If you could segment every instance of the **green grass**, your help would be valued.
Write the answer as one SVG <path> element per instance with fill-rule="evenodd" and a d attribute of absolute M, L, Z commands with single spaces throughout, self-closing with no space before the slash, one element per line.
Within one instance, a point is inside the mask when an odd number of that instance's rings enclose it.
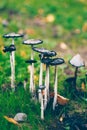
<path fill-rule="evenodd" d="M 36 129 L 34 128 L 38 129 L 38 124 L 42 127 L 40 119 L 40 107 L 38 103 L 33 103 L 35 102 L 30 100 L 31 98 L 30 94 L 29 93 L 24 91 L 23 89 L 20 89 L 18 90 L 14 93 L 8 92 L 10 91 L 0 93 L 0 108 L 1 112 L 0 116 L 1 124 L 2 124 L 4 125 L 0 125 L 0 129 L 6 130 L 7 129 L 13 129 L 11 128 L 19 130 L 21 129 L 16 126 L 10 123 L 4 119 L 4 117 L 5 115 L 13 118 L 14 117 L 16 113 L 21 112 L 23 112 L 27 114 L 28 118 L 27 123 L 23 124 L 25 123 L 21 124 L 22 128 L 23 126 L 23 130 L 26 130 L 24 129 L 28 130 L 28 129 L 30 130 L 32 127 L 32 130 Z"/>

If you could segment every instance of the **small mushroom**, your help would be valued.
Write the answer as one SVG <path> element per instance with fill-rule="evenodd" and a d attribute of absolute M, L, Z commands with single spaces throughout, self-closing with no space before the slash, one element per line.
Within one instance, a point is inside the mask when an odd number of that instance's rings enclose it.
<path fill-rule="evenodd" d="M 24 37 L 23 36 L 23 34 L 17 34 L 13 32 L 11 33 L 10 33 L 3 35 L 3 38 L 12 38 L 12 44 L 8 47 L 4 47 L 4 50 L 2 51 L 6 52 L 10 52 L 10 57 L 11 71 L 11 85 L 12 91 L 15 91 L 15 51 L 16 49 L 14 45 L 14 38 Z"/>
<path fill-rule="evenodd" d="M 40 94 L 41 100 L 41 119 L 44 120 L 44 102 L 43 95 L 43 91 L 45 88 L 45 86 L 41 85 L 40 85 L 38 89 L 38 93 Z"/>
<path fill-rule="evenodd" d="M 77 76 L 78 68 L 83 67 L 81 66 L 85 66 L 85 64 L 83 60 L 80 55 L 81 54 L 78 54 L 74 56 L 69 62 L 72 66 L 76 67 L 74 76 L 75 78 L 74 83 L 74 87 L 76 91 L 76 84 Z"/>
<path fill-rule="evenodd" d="M 60 58 L 54 58 L 52 62 L 50 62 L 50 65 L 55 66 L 55 71 L 54 84 L 54 97 L 53 106 L 53 110 L 55 110 L 55 108 L 57 101 L 57 82 L 58 84 L 57 77 L 58 77 L 57 74 L 57 65 L 63 64 L 64 63 L 64 59 Z"/>
<path fill-rule="evenodd" d="M 52 60 L 52 59 L 48 57 L 43 57 L 45 58 L 41 58 L 41 62 L 46 65 L 46 69 L 45 82 L 46 89 L 45 90 L 45 96 L 44 107 L 46 110 L 48 99 L 49 101 L 49 78 L 50 80 L 49 71 L 49 67 L 50 63 Z"/>
<path fill-rule="evenodd" d="M 30 92 L 34 93 L 35 89 L 33 77 L 32 68 L 30 71 L 30 85 L 29 89 L 30 87 Z M 26 60 L 25 62 L 29 64 L 31 64 L 32 67 L 32 64 L 38 62 L 35 60 Z"/>
<path fill-rule="evenodd" d="M 44 42 L 42 40 L 38 39 L 31 39 L 23 41 L 23 44 L 28 45 L 32 46 L 31 47 L 31 60 L 34 60 L 34 56 L 33 51 L 32 49 L 34 45 L 42 44 Z M 35 88 L 34 79 L 34 63 L 32 63 L 31 71 L 32 79 L 32 86 L 29 87 L 32 88 L 30 87 Z M 31 84 L 30 83 L 30 85 L 31 85 Z"/>

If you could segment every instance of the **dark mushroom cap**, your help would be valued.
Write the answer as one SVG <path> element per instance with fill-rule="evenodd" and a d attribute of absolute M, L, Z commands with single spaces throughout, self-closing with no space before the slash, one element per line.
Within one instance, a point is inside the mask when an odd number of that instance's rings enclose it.
<path fill-rule="evenodd" d="M 50 65 L 50 62 L 54 61 L 53 60 L 53 59 L 46 57 L 44 58 L 43 59 L 42 57 L 41 62 L 47 65 Z"/>
<path fill-rule="evenodd" d="M 30 64 L 38 62 L 35 60 L 26 60 L 25 62 Z"/>
<path fill-rule="evenodd" d="M 42 44 L 44 42 L 42 40 L 38 39 L 31 39 L 23 41 L 23 44 L 28 45 L 33 45 Z"/>
<path fill-rule="evenodd" d="M 39 88 L 40 89 L 42 90 L 46 88 L 44 85 L 40 85 Z"/>
<path fill-rule="evenodd" d="M 64 63 L 64 59 L 60 58 L 54 58 L 52 62 L 50 62 L 50 65 L 55 66 L 55 65 L 59 65 Z"/>
<path fill-rule="evenodd" d="M 4 34 L 3 37 L 6 38 L 17 38 L 25 36 L 22 34 L 17 34 L 13 32 L 12 33 Z"/>
<path fill-rule="evenodd" d="M 80 67 L 85 66 L 85 64 L 83 60 L 79 54 L 75 55 L 69 62 L 72 66 L 76 67 Z"/>
<path fill-rule="evenodd" d="M 32 49 L 35 51 L 40 53 L 43 54 L 44 57 L 49 57 L 56 56 L 57 55 L 55 51 L 51 51 L 44 48 L 39 48 L 33 47 Z"/>
<path fill-rule="evenodd" d="M 15 45 L 11 45 L 9 46 L 5 46 L 3 50 L 5 52 L 11 52 L 16 50 L 16 49 Z"/>

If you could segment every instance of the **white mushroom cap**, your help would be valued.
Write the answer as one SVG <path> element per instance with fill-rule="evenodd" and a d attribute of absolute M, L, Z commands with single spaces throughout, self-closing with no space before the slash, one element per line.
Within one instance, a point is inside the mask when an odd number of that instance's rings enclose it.
<path fill-rule="evenodd" d="M 85 64 L 83 60 L 80 55 L 81 54 L 77 54 L 70 60 L 70 64 L 76 67 L 80 67 L 85 66 Z"/>

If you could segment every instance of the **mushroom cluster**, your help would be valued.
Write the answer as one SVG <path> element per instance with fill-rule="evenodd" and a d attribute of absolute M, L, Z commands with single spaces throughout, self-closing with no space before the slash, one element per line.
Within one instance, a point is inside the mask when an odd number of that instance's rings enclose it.
<path fill-rule="evenodd" d="M 56 52 L 54 51 L 50 51 L 44 48 L 39 48 L 33 47 L 33 50 L 39 53 L 40 53 L 39 56 L 41 61 L 40 70 L 39 82 L 39 86 L 43 84 L 42 82 L 43 80 L 43 64 L 47 65 L 46 66 L 46 70 L 45 83 L 46 88 L 45 91 L 45 103 L 44 104 L 46 109 L 47 102 L 49 97 L 49 68 L 50 62 L 53 60 L 49 57 L 56 56 Z M 40 94 L 39 96 L 39 102 L 40 100 Z"/>
<path fill-rule="evenodd" d="M 41 118 L 43 121 L 44 117 L 44 111 L 46 110 L 47 106 L 48 103 L 50 99 L 50 95 L 53 96 L 53 110 L 55 110 L 56 105 L 58 102 L 63 105 L 67 103 L 69 100 L 58 94 L 57 95 L 58 89 L 58 69 L 57 71 L 58 67 L 56 66 L 63 64 L 65 62 L 64 59 L 57 57 L 57 53 L 56 52 L 52 50 L 48 50 L 44 48 L 38 48 L 34 46 L 44 43 L 43 42 L 43 41 L 39 39 L 31 39 L 23 41 L 24 46 L 25 45 L 30 45 L 31 47 L 31 59 L 26 60 L 25 63 L 26 63 L 31 65 L 30 74 L 30 79 L 29 90 L 32 95 L 34 95 L 36 91 L 36 89 L 34 79 L 34 65 L 37 61 L 34 58 L 34 51 L 38 53 L 39 53 L 40 63 L 40 68 L 38 88 L 38 99 L 41 104 Z M 7 38 L 11 38 L 12 40 L 12 44 L 8 46 L 5 46 L 3 50 L 6 54 L 6 52 L 10 52 L 10 56 L 11 72 L 11 85 L 12 91 L 15 91 L 15 54 L 16 48 L 14 44 L 14 39 L 16 38 L 23 37 L 23 34 L 9 33 L 10 34 L 6 34 L 2 37 Z M 69 63 L 73 66 L 76 67 L 75 72 L 75 77 L 74 86 L 76 90 L 76 84 L 77 74 L 78 68 L 83 66 L 85 65 L 83 60 L 79 54 L 78 54 L 72 58 Z M 50 66 L 54 66 L 55 70 L 54 73 L 54 91 L 51 95 L 49 90 L 50 78 L 50 72 L 49 70 Z M 17 114 L 19 115 L 16 115 L 15 119 L 19 120 L 22 120 L 22 118 L 24 115 L 27 119 L 27 116 L 22 114 L 23 115 Z M 45 64 L 46 68 L 45 73 L 45 81 L 43 78 L 43 64 Z M 26 81 L 23 83 L 25 83 L 24 87 L 26 91 Z M 20 116 L 20 119 L 19 118 Z"/>

